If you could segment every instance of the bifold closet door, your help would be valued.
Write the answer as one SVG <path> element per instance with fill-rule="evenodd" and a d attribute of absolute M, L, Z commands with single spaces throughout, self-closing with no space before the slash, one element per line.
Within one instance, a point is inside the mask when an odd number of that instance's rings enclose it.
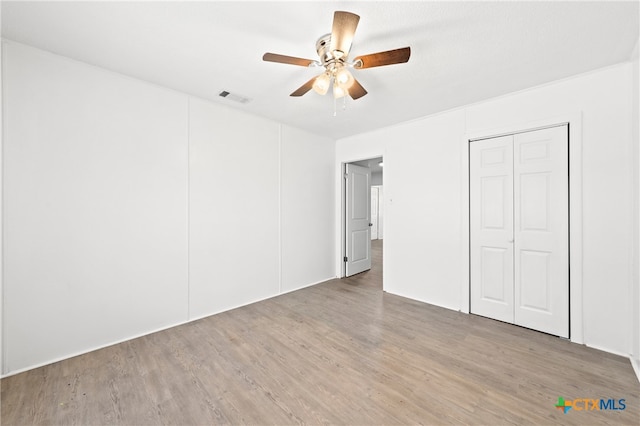
<path fill-rule="evenodd" d="M 513 206 L 513 135 L 472 142 L 470 146 L 470 234 L 471 312 L 510 323 L 514 323 Z"/>
<path fill-rule="evenodd" d="M 568 127 L 562 126 L 514 135 L 514 185 L 515 273 L 515 324 L 564 337 L 569 337 L 569 237 L 568 148 Z"/>
<path fill-rule="evenodd" d="M 546 129 L 472 142 L 470 146 L 470 248 L 471 312 L 481 315 L 564 337 L 569 336 L 568 213 L 568 133 L 566 125 Z"/>

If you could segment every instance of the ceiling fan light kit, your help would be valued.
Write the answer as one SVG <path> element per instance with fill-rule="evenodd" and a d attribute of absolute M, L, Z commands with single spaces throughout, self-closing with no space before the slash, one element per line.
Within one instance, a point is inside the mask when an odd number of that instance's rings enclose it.
<path fill-rule="evenodd" d="M 322 95 L 326 94 L 331 84 L 331 77 L 329 73 L 324 73 L 319 76 L 315 78 L 312 87 L 316 93 Z"/>
<path fill-rule="evenodd" d="M 262 56 L 264 61 L 281 63 L 309 67 L 324 67 L 325 71 L 307 82 L 289 95 L 295 97 L 302 96 L 312 89 L 320 95 L 325 95 L 333 85 L 332 93 L 335 99 L 342 98 L 348 95 L 355 101 L 368 93 L 354 77 L 348 68 L 361 69 L 408 62 L 410 55 L 410 47 L 375 53 L 356 57 L 352 62 L 348 58 L 354 36 L 360 17 L 353 13 L 342 11 L 335 11 L 333 21 L 332 32 L 321 36 L 316 43 L 316 51 L 320 60 L 312 60 L 271 53 L 266 53 Z"/>

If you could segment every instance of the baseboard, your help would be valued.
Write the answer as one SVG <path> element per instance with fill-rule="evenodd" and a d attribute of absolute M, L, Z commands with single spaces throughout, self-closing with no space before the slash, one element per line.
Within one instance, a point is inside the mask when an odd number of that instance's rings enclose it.
<path fill-rule="evenodd" d="M 217 311 L 214 311 L 190 318 L 186 323 L 195 321 L 199 320 L 215 315 L 225 312 L 240 308 L 281 296 L 286 294 L 329 281 L 335 279 L 335 277 L 329 278 L 303 285 L 302 286 L 265 297 L 251 300 L 247 302 L 236 305 L 231 305 Z"/>
<path fill-rule="evenodd" d="M 0 378 L 8 377 L 59 362 L 112 346 L 159 332 L 186 324 L 193 320 L 188 320 L 176 323 L 175 323 L 145 332 L 111 342 L 93 347 L 89 349 L 79 351 L 43 362 L 39 363 L 0 375 Z"/>
<path fill-rule="evenodd" d="M 333 276 L 333 277 L 326 278 L 321 280 L 306 284 L 303 285 L 295 288 L 284 291 L 273 297 L 275 297 L 281 295 L 282 295 L 296 291 L 306 288 L 310 287 L 330 281 L 338 278 L 337 276 Z"/>
<path fill-rule="evenodd" d="M 632 356 L 630 358 L 631 364 L 633 368 L 637 378 L 640 383 L 640 362 L 637 360 Z"/>
<path fill-rule="evenodd" d="M 255 300 L 236 306 L 231 306 L 219 311 L 192 318 L 185 321 L 175 323 L 145 332 L 141 333 L 102 345 L 96 346 L 89 349 L 79 351 L 50 360 L 19 369 L 8 372 L 4 374 L 0 374 L 0 378 L 8 377 L 68 359 L 125 342 L 176 327 L 224 312 L 270 299 L 285 294 L 323 283 L 336 278 L 332 277 L 323 280 L 303 285 L 298 288 L 288 290 L 268 297 Z"/>
<path fill-rule="evenodd" d="M 411 300 L 430 305 L 450 310 L 460 312 L 460 306 L 446 305 L 442 304 L 432 301 L 420 299 L 414 296 L 405 294 L 394 290 L 390 290 L 386 288 L 383 288 L 383 291 L 389 294 L 405 298 Z"/>
<path fill-rule="evenodd" d="M 615 355 L 622 356 L 620 357 L 628 358 L 630 357 L 629 353 L 620 352 L 618 351 L 596 345 L 589 344 L 585 344 L 583 345 L 593 349 L 594 349 L 609 353 Z"/>

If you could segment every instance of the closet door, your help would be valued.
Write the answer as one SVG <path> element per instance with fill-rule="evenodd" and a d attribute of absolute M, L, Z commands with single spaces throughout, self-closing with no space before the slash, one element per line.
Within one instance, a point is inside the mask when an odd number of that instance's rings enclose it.
<path fill-rule="evenodd" d="M 568 195 L 568 126 L 562 126 L 514 135 L 514 216 L 515 244 L 515 324 L 564 337 L 569 336 L 568 266 L 569 262 Z"/>
<path fill-rule="evenodd" d="M 470 145 L 470 266 L 471 292 L 470 307 L 472 313 L 508 322 L 514 323 L 513 200 L 513 135 L 471 142 Z"/>

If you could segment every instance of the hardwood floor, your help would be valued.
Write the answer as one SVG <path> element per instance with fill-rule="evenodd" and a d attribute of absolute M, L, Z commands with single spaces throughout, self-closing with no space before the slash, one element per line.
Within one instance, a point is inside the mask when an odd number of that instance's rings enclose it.
<path fill-rule="evenodd" d="M 640 424 L 640 387 L 628 359 L 578 345 L 552 336 L 476 316 L 458 313 L 382 292 L 382 244 L 374 243 L 375 264 L 371 271 L 343 280 L 334 280 L 3 379 L 1 383 L 1 419 L 3 425 L 48 424 L 98 425 L 103 424 L 174 424 L 178 425 L 229 424 L 564 424 Z M 560 396 L 568 400 L 580 398 L 625 400 L 626 410 L 562 411 L 554 407 Z"/>

